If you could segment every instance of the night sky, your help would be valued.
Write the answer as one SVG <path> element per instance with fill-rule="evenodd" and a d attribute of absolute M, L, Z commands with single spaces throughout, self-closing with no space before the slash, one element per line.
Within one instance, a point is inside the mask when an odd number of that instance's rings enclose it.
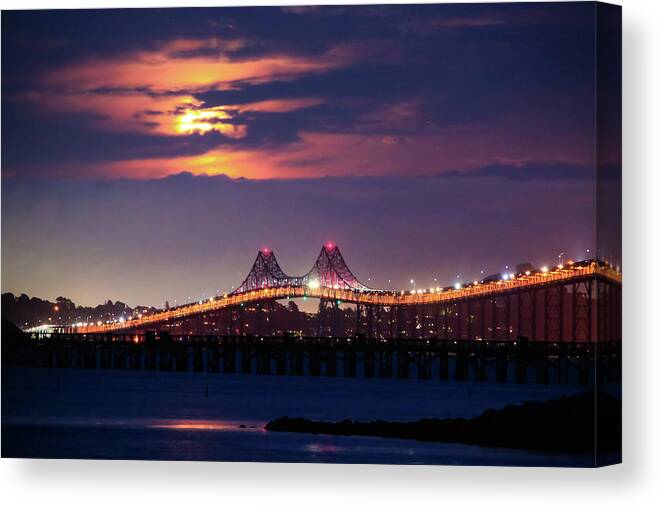
<path fill-rule="evenodd" d="M 607 140 L 595 170 L 595 54 L 594 3 L 526 4 L 253 8 L 2 12 L 2 290 L 53 299 L 61 294 L 83 304 L 97 304 L 108 298 L 134 304 L 181 303 L 239 286 L 260 247 L 274 249 L 284 271 L 294 276 L 308 271 L 324 241 L 337 242 L 352 270 L 365 284 L 380 288 L 408 288 L 411 277 L 422 287 L 472 280 L 523 261 L 554 264 L 560 251 L 579 259 L 595 246 L 595 171 L 619 163 L 619 142 Z"/>

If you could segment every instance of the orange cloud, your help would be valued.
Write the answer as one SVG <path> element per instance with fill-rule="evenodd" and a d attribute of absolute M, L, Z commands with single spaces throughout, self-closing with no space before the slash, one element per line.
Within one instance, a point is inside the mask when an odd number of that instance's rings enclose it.
<path fill-rule="evenodd" d="M 260 179 L 311 178 L 330 176 L 426 175 L 448 171 L 477 169 L 489 161 L 509 160 L 528 161 L 532 145 L 542 160 L 558 160 L 552 146 L 535 146 L 541 133 L 528 125 L 518 129 L 514 125 L 504 124 L 502 129 L 493 129 L 486 125 L 480 125 L 404 135 L 356 132 L 344 133 L 300 132 L 298 142 L 250 148 L 234 145 L 226 145 L 195 156 L 123 160 L 95 165 L 92 173 L 90 167 L 57 168 L 58 174 L 84 175 L 88 177 L 131 178 L 141 179 L 158 178 L 182 172 L 189 172 L 196 175 L 221 175 Z M 582 163 L 585 159 L 584 148 L 579 145 L 561 161 Z"/>
<path fill-rule="evenodd" d="M 408 172 L 412 175 L 433 172 L 438 168 L 429 166 L 428 161 L 439 159 L 439 149 L 436 138 L 424 137 L 407 138 L 367 134 L 350 134 L 302 132 L 299 141 L 285 145 L 275 145 L 257 149 L 229 146 L 213 149 L 201 155 L 191 156 L 126 160 L 95 164 L 93 168 L 79 167 L 57 168 L 59 174 L 85 175 L 89 177 L 133 178 L 140 179 L 158 178 L 182 172 L 189 172 L 196 175 L 222 175 L 260 179 L 303 178 L 312 177 L 399 174 Z"/>
<path fill-rule="evenodd" d="M 336 47 L 314 57 L 277 54 L 238 59 L 232 57 L 232 52 L 245 46 L 245 40 L 224 40 L 214 39 L 180 39 L 163 43 L 157 49 L 146 51 L 138 51 L 110 58 L 97 58 L 71 64 L 48 73 L 42 78 L 43 90 L 27 92 L 23 98 L 36 102 L 44 111 L 90 113 L 98 118 L 96 125 L 100 129 L 169 135 L 181 135 L 216 131 L 230 138 L 240 138 L 246 135 L 247 127 L 228 120 L 242 112 L 286 112 L 321 103 L 321 99 L 309 98 L 264 101 L 256 103 L 208 107 L 192 95 L 196 92 L 235 88 L 241 83 L 259 83 L 274 80 L 294 79 L 300 75 L 325 71 L 345 65 L 360 54 L 348 46 Z"/>
<path fill-rule="evenodd" d="M 112 58 L 92 59 L 63 67 L 46 76 L 49 83 L 77 90 L 89 90 L 97 88 L 147 88 L 153 92 L 169 92 L 216 89 L 222 86 L 228 87 L 237 82 L 259 82 L 291 78 L 304 74 L 328 70 L 344 65 L 349 54 L 344 48 L 334 48 L 321 55 L 313 57 L 277 54 L 240 59 L 232 58 L 230 51 L 244 46 L 244 41 L 220 41 L 216 39 L 199 40 L 177 40 L 165 43 L 155 50 L 135 52 Z M 209 51 L 197 57 L 195 52 L 201 50 Z"/>

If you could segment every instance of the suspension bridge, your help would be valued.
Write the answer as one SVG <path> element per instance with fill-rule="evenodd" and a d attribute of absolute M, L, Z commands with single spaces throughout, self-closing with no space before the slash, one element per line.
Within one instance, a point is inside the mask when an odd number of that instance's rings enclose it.
<path fill-rule="evenodd" d="M 310 270 L 301 276 L 288 276 L 280 267 L 273 251 L 260 250 L 246 278 L 232 293 L 122 321 L 73 326 L 28 334 L 29 339 L 3 340 L 3 364 L 31 366 L 303 375 L 355 376 L 490 381 L 596 383 L 618 381 L 621 374 L 621 274 L 609 264 L 595 260 L 569 261 L 549 269 L 545 267 L 490 276 L 470 283 L 416 290 L 380 290 L 365 285 L 352 273 L 336 245 L 327 244 L 321 250 Z M 305 317 L 316 323 L 316 331 L 309 333 L 285 327 L 292 312 L 276 301 L 302 297 L 319 299 L 319 313 Z"/>
<path fill-rule="evenodd" d="M 415 337 L 434 337 L 448 339 L 475 339 L 508 340 L 512 337 L 526 336 L 535 341 L 596 341 L 600 338 L 610 340 L 619 330 L 619 305 L 621 290 L 621 274 L 611 266 L 598 260 L 572 261 L 551 268 L 531 269 L 447 287 L 411 290 L 382 290 L 368 287 L 353 274 L 336 245 L 328 244 L 323 246 L 311 269 L 301 276 L 289 276 L 281 268 L 274 253 L 267 249 L 259 251 L 250 271 L 238 288 L 231 293 L 121 321 L 70 326 L 61 331 L 72 334 L 123 333 L 181 329 L 181 322 L 196 319 L 216 323 L 223 319 L 232 323 L 219 326 L 229 334 L 266 334 L 256 323 L 269 302 L 290 298 L 316 298 L 320 300 L 320 335 L 339 336 L 336 320 L 339 304 L 353 304 L 356 308 L 356 323 L 354 332 L 377 338 Z M 268 329 L 268 334 L 277 334 L 278 330 Z"/>

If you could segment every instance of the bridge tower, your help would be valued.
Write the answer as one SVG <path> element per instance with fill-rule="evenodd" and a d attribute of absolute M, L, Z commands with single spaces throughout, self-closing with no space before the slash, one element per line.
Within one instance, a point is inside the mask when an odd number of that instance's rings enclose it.
<path fill-rule="evenodd" d="M 302 277 L 301 284 L 306 285 L 313 281 L 317 282 L 320 286 L 325 287 L 346 289 L 362 291 L 371 291 L 374 290 L 361 283 L 348 267 L 337 245 L 330 243 L 323 246 L 313 266 L 309 272 Z"/>
<path fill-rule="evenodd" d="M 264 249 L 259 251 L 250 271 L 240 286 L 233 292 L 236 294 L 267 287 L 280 287 L 289 285 L 292 279 L 286 275 L 280 267 L 274 253 L 268 249 Z"/>

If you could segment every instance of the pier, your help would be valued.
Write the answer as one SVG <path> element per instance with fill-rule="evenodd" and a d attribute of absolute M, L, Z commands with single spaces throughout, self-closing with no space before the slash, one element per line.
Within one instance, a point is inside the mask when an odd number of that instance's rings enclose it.
<path fill-rule="evenodd" d="M 417 379 L 432 381 L 471 381 L 478 382 L 584 384 L 619 382 L 621 377 L 621 341 L 597 343 L 583 342 L 533 342 L 524 337 L 508 341 L 421 339 L 379 339 L 357 336 L 350 338 L 283 336 L 178 336 L 165 332 L 148 332 L 144 334 L 73 334 L 27 335 L 4 344 L 3 361 L 4 366 L 142 370 L 223 374 L 306 375 L 312 376 Z"/>

